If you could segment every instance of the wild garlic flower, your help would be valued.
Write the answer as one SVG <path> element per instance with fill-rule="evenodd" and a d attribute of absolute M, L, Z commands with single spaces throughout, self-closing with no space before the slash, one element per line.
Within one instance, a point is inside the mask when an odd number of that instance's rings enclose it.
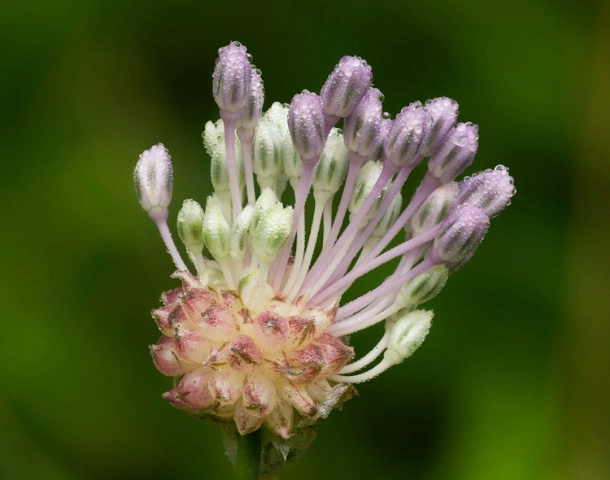
<path fill-rule="evenodd" d="M 206 123 L 202 141 L 211 159 L 211 178 L 214 189 L 203 205 L 186 199 L 177 217 L 177 230 L 193 267 L 188 268 L 172 240 L 167 221 L 172 192 L 172 166 L 168 151 L 160 143 L 141 154 L 134 176 L 140 202 L 157 226 L 178 271 L 173 275 L 182 285 L 162 295 L 163 305 L 152 312 L 163 337 L 151 349 L 154 362 L 161 373 L 175 378 L 175 386 L 163 396 L 176 407 L 203 417 L 234 423 L 242 436 L 265 425 L 273 434 L 287 440 L 302 426 L 315 424 L 353 394 L 353 384 L 366 381 L 408 358 L 421 345 L 430 327 L 433 313 L 419 308 L 443 289 L 449 275 L 462 266 L 472 255 L 488 230 L 490 220 L 509 204 L 515 191 L 508 169 L 502 166 L 456 181 L 457 177 L 472 163 L 478 147 L 478 126 L 457 122 L 458 104 L 445 97 L 409 104 L 393 119 L 382 111 L 383 95 L 372 84 L 371 67 L 359 57 L 343 57 L 318 94 L 306 91 L 294 96 L 290 105 L 275 103 L 262 114 L 264 92 L 260 71 L 253 66 L 244 46 L 235 42 L 220 49 L 213 77 L 213 92 L 222 120 Z M 341 300 L 354 281 L 394 259 L 396 270 L 365 294 L 344 304 Z M 386 331 L 373 350 L 363 355 L 349 346 L 349 335 L 384 321 Z M 422 163 L 423 178 L 408 202 L 403 200 L 402 189 L 412 172 Z M 344 131 L 334 128 L 342 117 Z"/>

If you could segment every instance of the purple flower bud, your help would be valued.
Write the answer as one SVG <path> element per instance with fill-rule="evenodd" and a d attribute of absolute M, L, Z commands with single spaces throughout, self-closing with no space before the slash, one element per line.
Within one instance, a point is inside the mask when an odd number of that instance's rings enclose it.
<path fill-rule="evenodd" d="M 439 231 L 434 241 L 434 251 L 432 255 L 445 264 L 453 271 L 464 264 L 473 254 L 476 249 L 483 239 L 488 229 L 490 223 L 489 218 L 482 209 L 471 205 L 460 205 L 451 212 L 442 223 Z"/>
<path fill-rule="evenodd" d="M 264 88 L 262 79 L 259 71 L 252 66 L 251 71 L 251 83 L 250 92 L 237 123 L 237 128 L 244 130 L 254 130 L 256 127 L 261 116 L 264 99 Z"/>
<path fill-rule="evenodd" d="M 429 133 L 429 115 L 423 107 L 421 102 L 417 101 L 406 107 L 404 107 L 394 121 L 385 141 L 384 150 L 387 160 L 394 166 L 399 168 L 403 166 L 411 164 L 419 158 L 421 145 L 425 143 Z"/>
<path fill-rule="evenodd" d="M 381 104 L 382 94 L 377 88 L 371 88 L 358 104 L 352 113 L 345 118 L 344 125 L 344 140 L 346 148 L 350 151 L 365 157 L 369 155 L 375 150 L 379 143 L 379 136 L 382 120 L 382 102 Z"/>
<path fill-rule="evenodd" d="M 370 87 L 372 79 L 372 69 L 364 60 L 358 57 L 348 56 L 344 56 L 334 70 L 329 76 L 322 88 L 321 95 L 325 114 L 331 117 L 345 117 L 351 114 Z"/>
<path fill-rule="evenodd" d="M 426 144 L 421 149 L 422 156 L 431 156 L 442 143 L 445 139 L 447 135 L 454 125 L 458 115 L 458 103 L 451 99 L 446 97 L 440 97 L 427 101 L 424 107 L 429 114 L 431 122 L 430 133 Z"/>
<path fill-rule="evenodd" d="M 154 221 L 167 219 L 167 208 L 171 202 L 173 181 L 173 170 L 170 156 L 163 144 L 158 144 L 143 152 L 140 156 L 134 171 L 134 181 L 140 204 Z"/>
<path fill-rule="evenodd" d="M 490 219 L 496 216 L 510 204 L 512 198 L 516 192 L 513 182 L 513 178 L 508 174 L 508 169 L 501 164 L 493 169 L 489 169 L 479 174 L 475 174 L 470 177 L 466 177 L 460 184 L 460 191 L 458 203 L 473 205 L 483 209 Z"/>
<path fill-rule="evenodd" d="M 248 55 L 245 47 L 238 42 L 232 42 L 227 46 L 219 49 L 219 53 L 213 75 L 213 96 L 220 109 L 230 113 L 238 113 L 245 105 L 248 100 L 250 94 L 252 77 L 252 69 Z"/>
<path fill-rule="evenodd" d="M 388 113 L 383 113 L 378 136 L 378 141 L 374 150 L 368 155 L 367 160 L 370 161 L 382 161 L 384 154 L 384 146 L 385 140 L 392 127 L 393 122 L 390 117 Z"/>
<path fill-rule="evenodd" d="M 432 155 L 428 162 L 428 170 L 444 184 L 453 180 L 471 164 L 474 159 L 478 146 L 478 126 L 467 123 L 458 123 L 449 133 L 444 142 Z"/>
<path fill-rule="evenodd" d="M 294 96 L 288 114 L 288 126 L 293 143 L 301 158 L 304 163 L 316 163 L 323 150 L 325 142 L 325 120 L 321 98 L 317 95 L 308 91 L 304 91 Z"/>

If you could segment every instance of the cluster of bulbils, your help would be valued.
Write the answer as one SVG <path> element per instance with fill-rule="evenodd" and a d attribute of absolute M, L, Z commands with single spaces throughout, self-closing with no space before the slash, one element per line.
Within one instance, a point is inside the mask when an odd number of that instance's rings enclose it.
<path fill-rule="evenodd" d="M 393 120 L 382 111 L 382 94 L 372 86 L 371 67 L 359 57 L 343 57 L 318 94 L 305 91 L 294 96 L 290 105 L 275 103 L 262 115 L 264 91 L 261 78 L 244 46 L 236 42 L 220 49 L 213 77 L 213 92 L 222 120 L 206 123 L 203 140 L 211 161 L 211 178 L 215 192 L 207 198 L 205 209 L 193 200 L 186 200 L 178 215 L 177 230 L 197 273 L 190 273 L 172 240 L 166 221 L 172 193 L 172 167 L 168 151 L 160 143 L 141 154 L 134 175 L 140 203 L 157 225 L 183 285 L 162 295 L 163 306 L 152 312 L 163 336 L 151 349 L 154 363 L 163 374 L 176 378 L 175 386 L 163 396 L 181 410 L 222 421 L 234 421 L 242 436 L 265 425 L 274 434 L 286 440 L 301 426 L 314 424 L 352 395 L 354 383 L 366 381 L 410 356 L 421 345 L 430 327 L 433 312 L 417 309 L 442 289 L 449 274 L 465 264 L 486 234 L 491 219 L 509 204 L 515 190 L 507 169 L 502 165 L 456 182 L 455 178 L 472 163 L 478 146 L 477 125 L 457 122 L 458 104 L 443 97 L 405 107 Z M 396 258 L 396 270 L 371 291 L 341 306 L 340 297 L 358 278 Z M 346 336 L 383 321 L 386 331 L 372 351 L 356 360 Z M 410 174 L 426 158 L 427 164 L 423 179 L 404 208 L 401 190 Z M 305 203 L 312 196 L 311 222 L 306 222 Z M 284 192 L 287 199 L 294 193 L 294 205 L 286 207 L 280 202 Z M 404 235 L 404 240 L 391 248 L 386 248 L 397 235 Z M 343 118 L 343 131 L 333 127 Z M 366 370 L 382 354 L 382 360 Z"/>

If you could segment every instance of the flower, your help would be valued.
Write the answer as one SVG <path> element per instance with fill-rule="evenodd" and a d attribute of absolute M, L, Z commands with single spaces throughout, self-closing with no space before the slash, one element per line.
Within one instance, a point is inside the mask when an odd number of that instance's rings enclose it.
<path fill-rule="evenodd" d="M 205 124 L 203 142 L 211 160 L 211 178 L 214 190 L 203 207 L 194 200 L 186 200 L 178 215 L 177 230 L 195 270 L 191 273 L 171 238 L 167 221 L 172 192 L 172 163 L 168 152 L 161 143 L 142 153 L 133 174 L 141 205 L 155 222 L 177 269 L 173 275 L 182 285 L 161 295 L 163 305 L 152 312 L 163 337 L 150 349 L 158 371 L 175 379 L 175 386 L 163 396 L 176 407 L 196 415 L 234 424 L 241 436 L 265 426 L 274 435 L 287 441 L 300 429 L 317 423 L 354 394 L 354 384 L 369 380 L 413 354 L 429 332 L 433 314 L 419 307 L 439 293 L 450 275 L 466 263 L 485 236 L 491 219 L 508 205 L 515 191 L 508 169 L 502 166 L 455 181 L 474 159 L 478 145 L 478 126 L 456 122 L 458 103 L 445 97 L 404 107 L 394 120 L 382 112 L 383 94 L 372 86 L 371 67 L 359 57 L 343 57 L 318 94 L 306 91 L 296 95 L 289 106 L 275 103 L 263 114 L 264 91 L 260 72 L 253 66 L 244 46 L 236 42 L 220 49 L 213 78 L 213 90 L 222 120 Z M 341 297 L 358 278 L 397 258 L 396 270 L 367 293 L 345 304 Z M 386 331 L 372 351 L 362 356 L 349 345 L 348 336 L 382 321 Z M 418 165 L 427 161 L 424 177 L 408 202 L 404 202 L 400 191 Z M 402 234 L 405 239 L 389 249 L 390 242 Z M 334 127 L 344 117 L 345 133 Z M 305 215 L 307 200 L 314 207 Z M 294 203 L 285 207 L 285 203 L 294 194 Z"/>

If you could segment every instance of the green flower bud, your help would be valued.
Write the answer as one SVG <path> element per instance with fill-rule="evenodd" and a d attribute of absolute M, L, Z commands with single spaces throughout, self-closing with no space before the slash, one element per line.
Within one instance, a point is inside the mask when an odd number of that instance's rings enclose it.
<path fill-rule="evenodd" d="M 445 265 L 441 264 L 431 268 L 423 273 L 417 276 L 404 285 L 401 289 L 397 299 L 400 304 L 401 308 L 409 307 L 413 307 L 426 302 L 435 297 L 442 289 L 446 283 L 449 275 L 449 270 Z"/>
<path fill-rule="evenodd" d="M 282 171 L 282 150 L 283 138 L 279 129 L 273 122 L 263 117 L 259 123 L 254 136 L 253 153 L 253 170 L 257 177 L 258 182 L 261 188 L 272 187 L 276 182 Z"/>
<path fill-rule="evenodd" d="M 314 176 L 313 185 L 314 192 L 325 193 L 329 195 L 334 195 L 341 187 L 346 175 L 349 162 L 349 155 L 343 141 L 343 134 L 339 129 L 333 128 L 328 137 Z"/>
<path fill-rule="evenodd" d="M 230 200 L 230 186 L 227 167 L 224 134 L 224 127 L 223 122 L 219 120 L 215 124 L 211 122 L 206 123 L 204 132 L 202 134 L 203 141 L 206 151 L 211 158 L 210 178 L 216 194 L 224 201 Z M 243 154 L 240 142 L 236 136 L 235 149 L 236 159 L 239 176 L 239 182 L 242 189 L 245 182 L 243 167 Z"/>
<path fill-rule="evenodd" d="M 245 257 L 246 241 L 251 222 L 254 215 L 255 208 L 251 205 L 247 205 L 241 213 L 237 217 L 231 226 L 230 237 L 230 254 L 233 259 L 240 260 Z"/>
<path fill-rule="evenodd" d="M 183 203 L 182 207 L 178 214 L 177 221 L 177 230 L 180 238 L 187 248 L 200 251 L 203 246 L 202 230 L 204 213 L 202 207 L 194 200 L 187 199 Z"/>
<path fill-rule="evenodd" d="M 293 217 L 293 211 L 292 207 L 285 207 L 279 202 L 260 215 L 257 222 L 253 224 L 250 234 L 252 243 L 252 249 L 262 263 L 269 263 L 274 259 L 281 249 L 291 233 Z"/>
<path fill-rule="evenodd" d="M 213 257 L 219 260 L 226 258 L 229 253 L 230 231 L 229 225 L 222 213 L 222 204 L 220 199 L 215 194 L 207 198 L 206 208 L 203 219 L 203 224 L 202 229 L 204 242 Z"/>
<path fill-rule="evenodd" d="M 399 191 L 390 204 L 377 226 L 371 234 L 371 238 L 378 239 L 384 236 L 396 221 L 399 216 L 402 212 L 402 196 Z"/>
<path fill-rule="evenodd" d="M 354 190 L 348 207 L 351 214 L 355 215 L 358 211 L 372 190 L 381 173 L 383 167 L 381 162 L 369 161 L 363 165 L 358 174 Z"/>
<path fill-rule="evenodd" d="M 441 222 L 447 215 L 453 206 L 458 195 L 459 187 L 456 182 L 451 182 L 440 187 L 433 191 L 419 209 L 413 218 L 411 225 L 414 235 L 418 235 Z"/>

